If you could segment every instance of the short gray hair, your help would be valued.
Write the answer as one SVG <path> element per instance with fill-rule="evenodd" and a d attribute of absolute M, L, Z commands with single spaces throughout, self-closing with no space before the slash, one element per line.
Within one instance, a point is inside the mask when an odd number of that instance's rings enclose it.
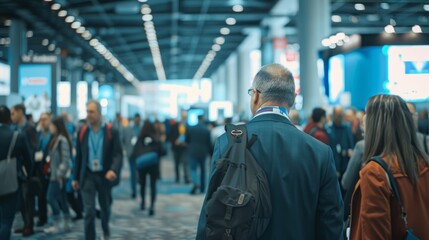
<path fill-rule="evenodd" d="M 288 69 L 283 66 L 279 64 L 270 64 L 262 67 L 255 77 L 253 81 L 253 87 L 261 92 L 261 97 L 263 101 L 271 101 L 279 103 L 286 103 L 290 107 L 294 104 L 295 96 L 295 88 L 294 79 L 292 73 Z"/>
<path fill-rule="evenodd" d="M 102 108 L 100 102 L 96 100 L 91 99 L 90 101 L 89 99 L 86 105 L 87 106 L 90 104 L 95 104 L 98 112 L 101 114 L 102 110 Z"/>

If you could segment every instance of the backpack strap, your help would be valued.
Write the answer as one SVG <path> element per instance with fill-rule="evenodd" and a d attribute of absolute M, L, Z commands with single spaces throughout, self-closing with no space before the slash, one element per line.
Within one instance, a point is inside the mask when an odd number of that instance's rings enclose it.
<path fill-rule="evenodd" d="M 11 143 L 9 147 L 8 153 L 7 155 L 7 159 L 10 159 L 14 148 L 15 148 L 16 143 L 18 135 L 18 131 L 14 131 Z"/>
<path fill-rule="evenodd" d="M 370 161 L 373 161 L 377 163 L 383 168 L 387 175 L 390 186 L 395 197 L 397 199 L 401 209 L 401 216 L 404 222 L 406 229 L 408 230 L 407 214 L 406 213 L 403 203 L 402 203 L 398 188 L 396 184 L 396 182 L 392 173 L 390 169 L 386 163 L 382 160 L 380 156 L 373 156 Z"/>
<path fill-rule="evenodd" d="M 315 137 L 313 136 L 314 134 L 314 133 L 319 129 L 315 127 L 311 129 L 311 130 L 307 133 L 311 136 Z"/>
<path fill-rule="evenodd" d="M 423 143 L 424 149 L 427 155 L 428 154 L 429 154 L 427 143 L 427 136 L 429 136 L 424 134 L 423 137 Z"/>
<path fill-rule="evenodd" d="M 82 142 L 88 128 L 89 127 L 85 124 L 84 124 L 81 129 L 80 133 L 79 134 L 79 141 Z M 106 126 L 106 128 L 107 136 L 109 140 L 112 139 L 111 128 L 112 130 L 113 125 L 111 123 L 107 123 Z"/>
<path fill-rule="evenodd" d="M 79 134 L 79 142 L 82 142 L 88 128 L 89 127 L 85 124 L 84 124 L 81 129 L 80 133 Z"/>
<path fill-rule="evenodd" d="M 247 147 L 247 130 L 246 125 L 239 125 L 229 124 L 225 126 L 229 144 L 229 146 L 236 145 L 238 145 L 237 150 L 240 155 L 243 154 L 243 156 L 238 158 L 238 160 L 237 164 L 245 164 L 245 160 L 244 153 L 245 155 L 245 150 Z"/>
<path fill-rule="evenodd" d="M 106 128 L 107 136 L 109 140 L 112 139 L 111 128 L 112 130 L 113 125 L 111 123 L 107 123 L 106 126 Z"/>

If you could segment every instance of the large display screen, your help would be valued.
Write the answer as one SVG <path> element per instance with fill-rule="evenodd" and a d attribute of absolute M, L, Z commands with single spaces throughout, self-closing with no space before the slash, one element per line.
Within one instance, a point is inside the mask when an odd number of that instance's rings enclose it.
<path fill-rule="evenodd" d="M 25 98 L 24 102 L 26 109 L 27 113 L 31 113 L 33 115 L 33 119 L 37 121 L 39 118 L 41 113 L 51 111 L 52 85 L 52 65 L 48 64 L 22 64 L 19 68 L 18 80 L 19 88 L 19 95 Z"/>
<path fill-rule="evenodd" d="M 0 62 L 0 95 L 9 95 L 10 93 L 10 66 L 7 64 Z"/>
<path fill-rule="evenodd" d="M 389 92 L 400 96 L 409 101 L 429 101 L 429 46 L 385 46 L 382 52 L 387 53 L 388 69 L 388 80 L 386 87 Z"/>
<path fill-rule="evenodd" d="M 325 85 L 331 104 L 338 104 L 338 96 L 345 94 L 350 94 L 351 104 L 360 109 L 364 109 L 367 101 L 371 96 L 382 93 L 400 95 L 405 101 L 416 102 L 429 102 L 429 45 L 404 45 L 400 46 L 394 45 L 386 45 L 384 46 L 377 46 L 365 47 L 349 52 L 333 56 L 327 59 L 324 63 L 328 65 L 325 69 Z"/>

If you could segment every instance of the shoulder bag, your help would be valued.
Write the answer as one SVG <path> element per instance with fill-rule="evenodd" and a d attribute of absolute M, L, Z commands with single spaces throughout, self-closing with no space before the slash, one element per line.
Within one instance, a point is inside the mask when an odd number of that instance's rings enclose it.
<path fill-rule="evenodd" d="M 0 196 L 4 196 L 5 195 L 10 194 L 18 190 L 18 182 L 17 165 L 17 161 L 16 157 L 12 158 L 11 156 L 14 148 L 15 148 L 16 141 L 18 136 L 18 132 L 16 130 L 13 135 L 11 143 L 9 147 L 8 153 L 6 159 L 1 160 L 0 163 Z"/>

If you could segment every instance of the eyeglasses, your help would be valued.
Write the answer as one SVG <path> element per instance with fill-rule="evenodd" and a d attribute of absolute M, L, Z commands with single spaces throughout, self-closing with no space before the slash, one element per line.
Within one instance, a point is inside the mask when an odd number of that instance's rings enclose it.
<path fill-rule="evenodd" d="M 255 88 L 250 88 L 250 90 L 249 88 L 247 92 L 251 97 L 253 95 L 255 91 L 259 93 L 260 95 L 261 91 Z"/>

